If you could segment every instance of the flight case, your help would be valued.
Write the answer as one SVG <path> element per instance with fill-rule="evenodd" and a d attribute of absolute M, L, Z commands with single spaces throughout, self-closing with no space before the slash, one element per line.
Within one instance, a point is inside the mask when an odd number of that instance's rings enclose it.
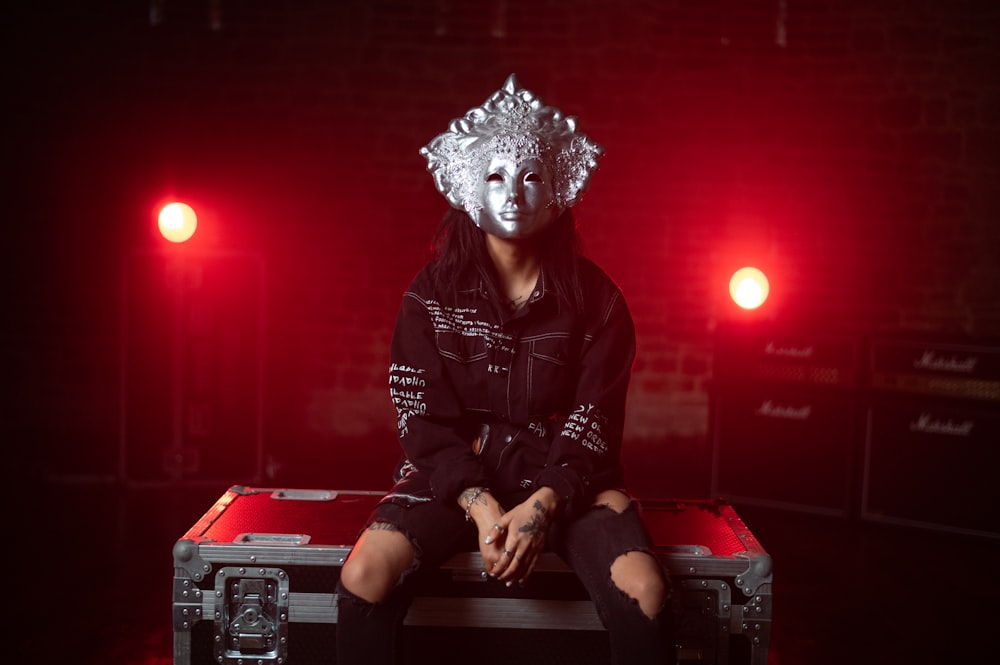
<path fill-rule="evenodd" d="M 311 665 L 335 662 L 336 584 L 339 571 L 380 492 L 238 487 L 232 486 L 173 546 L 173 648 L 175 665 Z M 528 650 L 541 662 L 609 662 L 606 634 L 582 585 L 555 554 L 544 554 L 525 588 L 509 588 L 493 580 L 484 580 L 479 552 L 457 554 L 438 571 L 422 576 L 404 628 L 404 642 L 417 663 L 432 648 L 438 662 L 466 662 L 475 653 L 477 663 L 511 662 Z M 672 577 L 678 663 L 766 665 L 772 617 L 772 560 L 728 503 L 722 500 L 642 500 L 642 516 L 654 539 L 658 556 Z"/>

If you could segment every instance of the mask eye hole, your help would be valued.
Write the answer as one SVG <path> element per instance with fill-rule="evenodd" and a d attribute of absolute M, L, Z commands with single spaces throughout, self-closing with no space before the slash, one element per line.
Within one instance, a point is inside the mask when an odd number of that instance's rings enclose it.
<path fill-rule="evenodd" d="M 531 172 L 525 175 L 524 181 L 531 183 L 541 183 L 544 181 L 539 173 Z"/>
<path fill-rule="evenodd" d="M 487 183 L 503 183 L 503 176 L 498 173 L 492 173 L 487 175 L 486 180 Z"/>

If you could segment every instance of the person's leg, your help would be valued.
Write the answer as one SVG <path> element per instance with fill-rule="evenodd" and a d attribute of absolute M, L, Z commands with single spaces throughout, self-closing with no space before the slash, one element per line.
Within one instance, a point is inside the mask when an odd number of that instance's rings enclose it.
<path fill-rule="evenodd" d="M 400 628 L 409 603 L 405 590 L 397 587 L 407 572 L 413 569 L 416 561 L 414 547 L 397 527 L 387 522 L 373 522 L 361 535 L 342 568 L 337 587 L 337 663 L 364 663 L 387 665 L 396 662 Z"/>
<path fill-rule="evenodd" d="M 370 603 L 382 602 L 402 579 L 405 573 L 414 567 L 416 552 L 413 545 L 396 524 L 385 521 L 373 521 L 361 534 L 343 566 L 340 575 L 340 583 L 358 597 Z"/>
<path fill-rule="evenodd" d="M 613 663 L 635 665 L 644 664 L 663 665 L 673 660 L 672 625 L 669 604 L 670 587 L 668 578 L 652 551 L 652 545 L 636 506 L 626 494 L 612 490 L 600 494 L 591 508 L 567 525 L 558 552 L 576 572 L 593 599 L 602 622 L 609 632 Z"/>
<path fill-rule="evenodd" d="M 468 528 L 463 514 L 456 505 L 453 511 L 435 501 L 405 506 L 384 501 L 377 507 L 342 568 L 337 587 L 337 662 L 352 665 L 365 663 L 387 665 L 398 661 L 401 629 L 410 601 L 408 586 L 404 583 L 409 575 L 424 566 L 435 567 L 449 556 Z"/>

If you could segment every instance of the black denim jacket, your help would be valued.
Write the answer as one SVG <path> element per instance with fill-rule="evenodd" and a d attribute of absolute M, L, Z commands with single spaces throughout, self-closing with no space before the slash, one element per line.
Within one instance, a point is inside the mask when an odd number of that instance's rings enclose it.
<path fill-rule="evenodd" d="M 397 484 L 385 499 L 405 504 L 436 499 L 454 503 L 465 488 L 484 485 L 499 496 L 525 495 L 544 485 L 554 488 L 570 514 L 595 493 L 624 483 L 620 457 L 627 389 L 635 354 L 635 333 L 632 318 L 620 290 L 600 268 L 581 256 L 580 272 L 585 304 L 582 316 L 561 305 L 555 293 L 546 289 L 544 269 L 527 304 L 515 313 L 504 306 L 483 277 L 458 285 L 457 294 L 434 292 L 427 267 L 419 273 L 403 296 L 391 347 L 390 392 L 397 411 L 399 439 L 405 454 L 396 474 Z"/>

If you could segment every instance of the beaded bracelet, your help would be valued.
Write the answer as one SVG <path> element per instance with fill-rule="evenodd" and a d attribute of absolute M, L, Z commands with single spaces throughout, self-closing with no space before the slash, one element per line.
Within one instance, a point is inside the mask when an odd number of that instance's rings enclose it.
<path fill-rule="evenodd" d="M 470 513 L 472 506 L 484 492 L 489 491 L 488 488 L 482 487 L 477 487 L 470 498 L 469 498 L 465 512 L 465 517 L 467 521 L 472 521 Z"/>

